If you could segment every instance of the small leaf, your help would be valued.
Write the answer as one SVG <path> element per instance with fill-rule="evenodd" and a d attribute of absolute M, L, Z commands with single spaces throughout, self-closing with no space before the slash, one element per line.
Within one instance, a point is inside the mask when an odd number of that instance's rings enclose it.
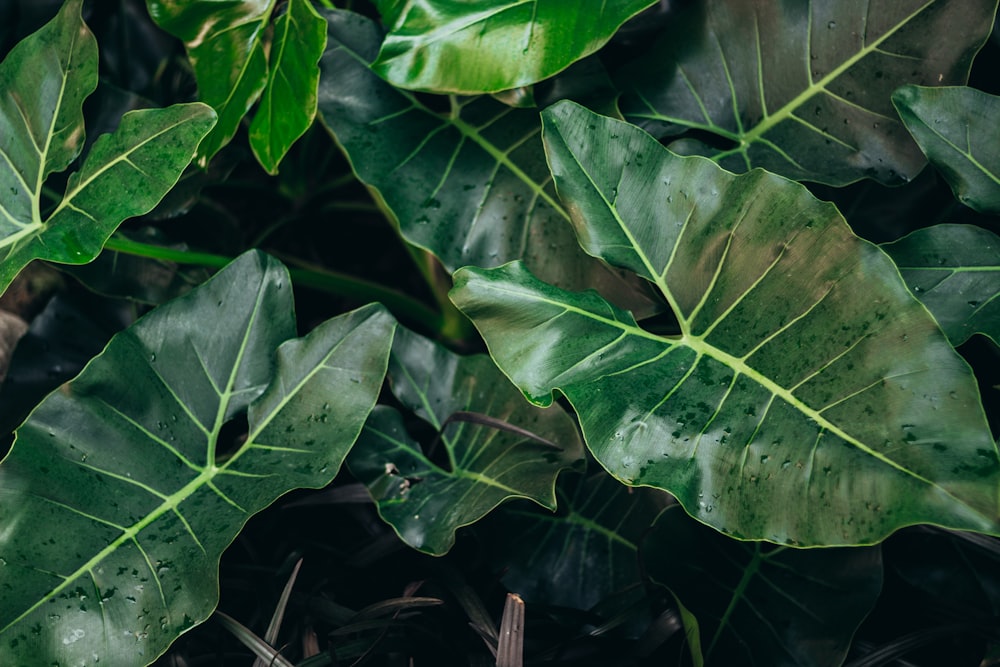
<path fill-rule="evenodd" d="M 543 278 L 572 289 L 593 286 L 605 293 L 624 296 L 636 309 L 652 310 L 651 301 L 636 281 L 628 281 L 580 251 L 568 222 L 569 216 L 554 193 L 540 138 L 541 128 L 537 111 L 510 108 L 486 96 L 456 100 L 451 113 L 439 113 L 426 106 L 416 95 L 394 88 L 371 72 L 367 65 L 374 57 L 381 37 L 377 25 L 352 12 L 325 12 L 329 25 L 328 48 L 322 59 L 319 104 L 320 116 L 348 157 L 356 174 L 392 212 L 406 241 L 432 252 L 450 272 L 464 265 L 494 266 L 520 257 Z"/>
<path fill-rule="evenodd" d="M 628 484 L 655 486 L 673 493 L 693 517 L 733 536 L 801 545 L 870 544 L 903 526 L 923 522 L 995 533 L 1000 531 L 1000 458 L 987 425 L 975 379 L 928 313 L 908 292 L 890 258 L 855 236 L 834 206 L 817 200 L 802 186 L 758 169 L 736 177 L 704 158 L 675 156 L 637 128 L 564 101 L 544 111 L 546 145 L 559 193 L 572 212 L 583 247 L 611 264 L 631 269 L 655 285 L 672 307 L 682 333 L 668 338 L 642 330 L 628 313 L 590 292 L 572 294 L 536 280 L 519 262 L 488 271 L 469 267 L 456 272 L 452 300 L 476 323 L 500 368 L 536 403 L 547 406 L 558 388 L 575 408 L 590 450 L 611 473 Z"/>
<path fill-rule="evenodd" d="M 929 160 L 943 174 L 959 201 L 979 212 L 1000 215 L 1000 128 L 1000 98 L 968 87 L 928 88 L 908 84 L 898 90 L 892 95 L 892 100 L 903 122 Z"/>
<path fill-rule="evenodd" d="M 802 550 L 729 540 L 701 526 L 674 508 L 662 514 L 643 543 L 644 563 L 651 579 L 669 588 L 688 611 L 696 617 L 706 664 L 717 664 L 719 656 L 726 656 L 726 663 L 747 665 L 836 667 L 842 664 L 855 632 L 877 600 L 882 586 L 882 560 L 880 547 Z"/>
<path fill-rule="evenodd" d="M 602 47 L 625 21 L 653 4 L 657 0 L 607 0 L 584 11 L 560 0 L 490 0 L 486 2 L 458 3 L 447 0 L 420 0 L 404 3 L 384 0 L 378 3 L 389 31 L 372 69 L 394 85 L 403 88 L 466 94 L 498 92 L 529 85 L 548 78 Z"/>
<path fill-rule="evenodd" d="M 883 249 L 893 258 L 908 286 L 933 314 L 953 345 L 959 346 L 976 333 L 984 334 L 1000 345 L 1000 237 L 985 229 L 969 225 L 943 224 L 915 231 L 898 241 L 883 245 Z"/>
<path fill-rule="evenodd" d="M 390 358 L 389 378 L 395 398 L 438 433 L 448 467 L 435 463 L 407 431 L 401 413 L 392 407 L 376 407 L 347 463 L 352 474 L 367 485 L 382 516 L 410 546 L 435 555 L 446 553 L 454 542 L 456 529 L 477 521 L 501 503 L 512 498 L 528 498 L 548 509 L 555 509 L 554 482 L 559 471 L 580 463 L 583 447 L 572 419 L 560 409 L 543 410 L 528 404 L 485 355 L 461 357 L 420 336 L 401 328 L 397 333 Z M 450 416 L 459 411 L 479 413 L 512 426 L 506 429 L 464 421 L 447 422 Z"/>
<path fill-rule="evenodd" d="M 217 111 L 219 123 L 198 148 L 198 163 L 203 167 L 234 136 L 241 121 L 264 89 L 267 82 L 267 61 L 263 44 L 264 32 L 276 0 L 242 0 L 238 2 L 189 2 L 185 0 L 147 0 L 146 4 L 151 17 L 162 28 L 184 42 L 198 85 L 199 99 Z"/>
<path fill-rule="evenodd" d="M 0 664 L 148 664 L 180 634 L 208 617 L 218 602 L 218 559 L 251 515 L 293 488 L 324 486 L 334 477 L 375 401 L 385 370 L 394 323 L 382 306 L 370 306 L 326 322 L 302 339 L 294 339 L 294 319 L 288 273 L 276 260 L 251 251 L 187 295 L 158 308 L 112 340 L 77 378 L 47 397 L 17 431 L 14 447 L 0 467 L 0 591 Z M 232 441 L 223 440 L 223 426 L 246 415 L 245 431 Z"/>
<path fill-rule="evenodd" d="M 758 166 L 791 178 L 841 186 L 867 177 L 892 185 L 914 178 L 924 165 L 924 158 L 898 119 L 889 97 L 900 84 L 953 85 L 966 83 L 973 58 L 991 31 L 997 0 L 900 0 L 878 3 L 832 0 L 803 2 L 720 0 L 705 4 L 693 3 L 677 13 L 652 53 L 632 65 L 621 107 L 626 117 L 659 137 L 677 140 L 669 146 L 678 152 L 710 156 L 726 169 L 741 172 Z M 699 133 L 713 135 L 706 144 L 696 137 Z"/>
<path fill-rule="evenodd" d="M 326 23 L 307 0 L 289 0 L 285 12 L 275 21 L 273 42 L 270 51 L 270 66 L 267 82 L 249 130 L 251 148 L 261 165 L 271 174 L 277 173 L 278 165 L 291 146 L 311 125 L 316 112 L 319 75 L 318 62 L 326 47 Z"/>
<path fill-rule="evenodd" d="M 192 158 L 198 143 L 215 123 L 214 113 L 203 104 L 185 104 L 126 113 L 115 133 L 97 138 L 79 171 L 70 176 L 64 196 L 46 220 L 42 216 L 42 192 L 47 175 L 65 169 L 81 150 L 84 142 L 82 101 L 96 86 L 97 53 L 92 34 L 81 19 L 79 0 L 72 0 L 44 27 L 18 44 L 0 66 L 0 88 L 8 92 L 0 101 L 0 145 L 0 247 L 0 292 L 34 258 L 72 264 L 87 263 L 96 257 L 105 242 L 124 219 L 149 212 L 175 183 Z"/>

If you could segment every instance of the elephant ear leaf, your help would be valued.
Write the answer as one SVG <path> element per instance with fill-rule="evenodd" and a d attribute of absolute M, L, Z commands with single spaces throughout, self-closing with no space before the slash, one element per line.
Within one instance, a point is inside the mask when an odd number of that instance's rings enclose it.
<path fill-rule="evenodd" d="M 15 443 L 0 471 L 0 665 L 87 664 L 136 665 L 150 663 L 182 633 L 209 617 L 217 603 L 220 555 L 251 516 L 294 488 L 323 486 L 332 480 L 372 409 L 383 380 L 395 322 L 382 306 L 369 306 L 325 322 L 297 340 L 288 273 L 275 259 L 251 251 L 187 295 L 158 308 L 113 339 L 77 378 L 50 394 L 17 430 Z"/>
<path fill-rule="evenodd" d="M 394 396 L 437 434 L 432 441 L 420 443 L 408 432 L 402 413 L 391 406 L 376 407 L 347 463 L 352 474 L 367 485 L 381 515 L 411 547 L 436 555 L 445 553 L 454 545 L 456 529 L 476 522 L 500 504 L 514 498 L 527 498 L 549 509 L 555 510 L 555 482 L 560 470 L 582 464 L 583 447 L 573 420 L 560 408 L 543 410 L 527 402 L 485 355 L 459 356 L 427 339 L 401 328 L 393 344 L 388 374 Z"/>
<path fill-rule="evenodd" d="M 900 122 L 889 98 L 901 84 L 960 85 L 967 82 L 973 58 L 989 36 L 997 6 L 996 0 L 902 0 L 878 3 L 832 0 L 802 2 L 719 0 L 708 3 L 691 3 L 679 11 L 653 51 L 632 65 L 622 81 L 628 91 L 621 102 L 626 118 L 670 142 L 670 147 L 678 152 L 709 155 L 727 169 L 740 172 L 758 166 L 791 178 L 841 186 L 868 177 L 886 184 L 899 184 L 916 176 L 926 162 Z"/>
<path fill-rule="evenodd" d="M 970 367 L 955 352 L 929 313 L 911 296 L 891 260 L 876 247 L 854 236 L 834 205 L 816 200 L 803 186 L 758 169 L 736 177 L 705 158 L 675 156 L 637 128 L 563 101 L 543 112 L 546 148 L 558 191 L 571 213 L 585 251 L 648 279 L 671 306 L 681 331 L 675 336 L 657 335 L 638 326 L 632 315 L 591 292 L 573 293 L 542 283 L 517 262 L 493 269 L 464 268 L 456 273 L 452 300 L 476 323 L 500 368 L 537 404 L 549 404 L 557 388 L 577 410 L 588 448 L 611 473 L 628 484 L 653 486 L 672 492 L 697 519 L 733 536 L 800 545 L 868 544 L 903 526 L 923 522 L 996 533 L 1000 464 Z"/>
<path fill-rule="evenodd" d="M 968 87 L 931 88 L 909 85 L 899 89 L 893 94 L 892 101 L 905 125 L 929 160 L 942 174 L 962 203 L 982 213 L 1000 215 L 1000 153 L 996 150 L 1000 143 L 1000 98 Z"/>
<path fill-rule="evenodd" d="M 81 0 L 68 1 L 53 20 L 18 44 L 0 65 L 0 176 L 0 288 L 5 289 L 20 270 L 35 258 L 70 264 L 84 264 L 94 259 L 122 220 L 148 212 L 169 192 L 193 157 L 198 144 L 215 123 L 215 112 L 203 104 L 184 104 L 126 113 L 114 134 L 101 136 L 93 145 L 80 170 L 70 176 L 65 192 L 51 213 L 43 217 L 43 190 L 47 176 L 65 169 L 81 152 L 85 139 L 82 103 L 97 86 L 97 49 L 95 39 L 81 18 Z"/>

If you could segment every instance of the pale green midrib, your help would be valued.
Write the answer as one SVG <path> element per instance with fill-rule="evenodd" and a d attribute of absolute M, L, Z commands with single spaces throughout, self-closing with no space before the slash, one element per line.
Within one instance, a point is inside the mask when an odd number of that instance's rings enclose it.
<path fill-rule="evenodd" d="M 260 290 L 238 354 L 229 378 L 227 391 L 220 395 L 220 402 L 215 425 L 208 439 L 208 449 L 207 464 L 201 473 L 173 494 L 163 497 L 163 502 L 143 518 L 123 530 L 122 534 L 75 571 L 65 576 L 63 582 L 40 597 L 38 601 L 29 607 L 0 630 L 2 634 L 38 609 L 43 604 L 89 572 L 107 557 L 127 542 L 133 541 L 141 531 L 169 512 L 174 511 L 180 516 L 179 505 L 201 487 L 210 484 L 222 469 L 214 465 L 214 449 L 218 435 L 222 428 L 229 397 L 233 394 L 232 387 L 240 367 L 240 362 L 246 349 L 246 341 L 250 334 L 257 316 L 264 290 Z M 197 538 L 192 534 L 197 543 Z"/>
<path fill-rule="evenodd" d="M 142 174 L 142 170 L 137 167 L 128 159 L 131 154 L 144 147 L 151 142 L 183 125 L 193 118 L 190 114 L 163 128 L 124 152 L 116 156 L 100 167 L 90 176 L 79 183 L 70 191 L 65 194 L 62 200 L 49 217 L 49 222 L 53 219 L 65 208 L 69 207 L 75 197 L 76 197 L 96 180 L 112 168 L 123 162 L 130 164 Z"/>
<path fill-rule="evenodd" d="M 963 149 L 954 143 L 947 137 L 935 129 L 929 124 L 921 118 L 917 117 L 921 124 L 931 133 L 935 136 L 943 143 L 958 153 L 996 184 L 1000 185 L 1000 174 L 995 174 L 987 167 L 980 162 L 972 153 L 972 148 L 967 136 L 968 149 Z M 967 126 L 966 130 L 967 134 L 971 127 Z"/>
<path fill-rule="evenodd" d="M 899 23 L 876 40 L 869 44 L 842 63 L 817 82 L 813 83 L 776 112 L 766 117 L 748 132 L 742 135 L 742 141 L 745 145 L 753 142 L 776 125 L 789 117 L 809 99 L 816 94 L 823 91 L 830 83 L 865 57 L 876 50 L 879 46 L 907 24 L 911 20 L 938 0 L 929 0 Z M 812 46 L 810 42 L 809 47 L 811 51 Z"/>
<path fill-rule="evenodd" d="M 506 290 L 490 285 L 488 288 L 515 294 L 560 308 L 590 318 L 607 326 L 620 329 L 628 334 L 656 341 L 667 346 L 681 345 L 689 348 L 700 357 L 708 357 L 745 376 L 790 405 L 802 415 L 815 421 L 820 427 L 874 458 L 900 472 L 938 490 L 961 505 L 969 508 L 977 514 L 982 512 L 956 496 L 949 490 L 905 467 L 871 448 L 830 421 L 818 411 L 810 407 L 794 396 L 790 390 L 780 386 L 764 374 L 748 366 L 746 362 L 706 343 L 701 338 L 686 334 L 676 341 L 669 340 L 617 320 L 609 319 L 592 312 L 534 294 L 520 291 Z"/>
<path fill-rule="evenodd" d="M 760 547 L 758 543 L 755 547 L 754 557 L 743 569 L 741 578 L 733 592 L 728 605 L 720 620 L 717 628 L 706 650 L 705 656 L 710 656 L 715 646 L 720 639 L 736 607 L 743 597 L 750 582 L 756 575 L 760 565 Z"/>
<path fill-rule="evenodd" d="M 952 273 L 983 272 L 989 273 L 1000 272 L 1000 265 L 961 266 L 906 266 L 897 264 L 897 268 L 901 271 L 912 271 L 916 272 L 933 271 L 937 272 L 942 271 Z"/>
<path fill-rule="evenodd" d="M 638 549 L 634 543 L 626 539 L 619 534 L 572 509 L 565 519 L 571 523 L 574 523 L 586 529 L 601 535 L 610 541 L 617 543 L 629 550 L 636 553 Z"/>

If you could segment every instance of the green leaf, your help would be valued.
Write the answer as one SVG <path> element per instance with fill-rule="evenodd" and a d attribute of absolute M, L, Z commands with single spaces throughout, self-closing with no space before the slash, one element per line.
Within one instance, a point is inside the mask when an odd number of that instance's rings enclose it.
<path fill-rule="evenodd" d="M 943 224 L 915 231 L 898 241 L 882 245 L 883 249 L 893 258 L 908 286 L 932 313 L 954 346 L 961 345 L 977 332 L 1000 344 L 1000 237 L 986 229 L 969 225 Z"/>
<path fill-rule="evenodd" d="M 209 616 L 218 601 L 219 558 L 250 516 L 293 488 L 323 486 L 333 478 L 374 404 L 385 371 L 394 322 L 381 306 L 370 306 L 326 322 L 302 339 L 294 339 L 294 317 L 288 273 L 275 259 L 249 252 L 191 293 L 157 309 L 115 338 L 81 375 L 46 398 L 17 431 L 14 448 L 0 467 L 0 590 L 0 664 L 148 664 L 180 634 Z M 238 427 L 245 413 L 245 427 L 226 437 L 228 422 Z"/>
<path fill-rule="evenodd" d="M 372 69 L 392 84 L 404 88 L 466 94 L 497 92 L 532 84 L 552 76 L 576 61 L 600 49 L 625 21 L 653 4 L 657 0 L 610 0 L 585 9 L 557 0 L 494 0 L 473 3 L 448 0 L 419 0 L 403 4 L 398 0 L 384 0 L 378 3 L 389 31 Z"/>
<path fill-rule="evenodd" d="M 644 564 L 650 577 L 670 590 L 698 620 L 706 664 L 715 664 L 722 655 L 727 663 L 775 667 L 799 665 L 836 667 L 842 664 L 854 633 L 879 597 L 882 585 L 882 560 L 880 547 L 802 550 L 729 540 L 694 522 L 677 509 L 668 509 L 657 521 L 643 545 Z"/>
<path fill-rule="evenodd" d="M 352 474 L 367 485 L 381 515 L 408 545 L 427 553 L 442 555 L 454 544 L 456 529 L 474 523 L 507 499 L 527 498 L 551 510 L 556 506 L 554 484 L 560 470 L 577 465 L 582 460 L 582 444 L 572 419 L 560 408 L 543 410 L 529 404 L 484 355 L 460 357 L 425 338 L 400 328 L 393 343 L 388 374 L 393 393 L 403 406 L 432 427 L 440 442 L 424 443 L 428 449 L 443 448 L 445 463 L 435 461 L 408 432 L 402 415 L 394 408 L 379 405 L 373 412 L 347 462 Z"/>
<path fill-rule="evenodd" d="M 794 179 L 842 185 L 867 177 L 889 185 L 913 179 L 925 161 L 898 119 L 889 96 L 902 84 L 951 85 L 966 83 L 973 58 L 990 33 L 997 0 L 905 0 L 873 4 L 845 0 L 799 2 L 722 0 L 705 4 L 693 4 L 678 13 L 653 52 L 633 65 L 622 109 L 626 117 L 659 136 L 677 140 L 669 146 L 679 152 L 709 155 L 725 168 L 740 172 L 759 166 Z M 714 137 L 705 144 L 695 137 L 705 132 Z M 721 142 L 730 146 L 714 149 Z"/>
<path fill-rule="evenodd" d="M 246 0 L 219 2 L 189 2 L 185 0 L 146 0 L 151 18 L 162 28 L 184 42 L 198 85 L 199 99 L 217 111 L 219 120 L 213 131 L 198 148 L 198 163 L 202 166 L 233 138 L 243 118 L 264 89 L 267 82 L 267 60 L 263 44 L 264 34 L 275 0 Z"/>
<path fill-rule="evenodd" d="M 588 610 L 611 594 L 642 582 L 638 554 L 640 539 L 667 502 L 667 495 L 646 488 L 635 492 L 602 471 L 577 481 L 569 498 L 561 499 L 559 515 L 511 507 L 502 509 L 498 516 L 497 543 L 492 550 L 505 587 L 529 602 Z"/>
<path fill-rule="evenodd" d="M 326 47 L 326 23 L 307 0 L 289 0 L 286 11 L 275 21 L 273 41 L 270 52 L 270 68 L 266 85 L 249 130 L 250 144 L 261 165 L 271 174 L 277 173 L 278 165 L 291 146 L 310 127 L 316 113 L 319 75 L 318 62 Z"/>
<path fill-rule="evenodd" d="M 544 112 L 547 150 L 559 192 L 574 216 L 581 242 L 589 253 L 638 273 L 655 285 L 672 307 L 682 333 L 674 338 L 652 334 L 638 327 L 631 315 L 591 292 L 569 293 L 536 280 L 519 262 L 490 270 L 467 268 L 456 272 L 452 300 L 476 323 L 499 366 L 536 404 L 547 405 L 558 388 L 574 406 L 590 450 L 612 474 L 629 484 L 654 486 L 672 492 L 695 518 L 733 536 L 802 545 L 875 543 L 899 527 L 922 522 L 997 533 L 1000 465 L 973 375 L 924 308 L 908 292 L 891 260 L 874 246 L 855 237 L 835 207 L 815 199 L 804 187 L 759 169 L 736 177 L 704 158 L 674 156 L 643 131 L 563 101 Z"/>
<path fill-rule="evenodd" d="M 635 282 L 629 282 L 580 251 L 568 223 L 569 215 L 558 201 L 547 169 L 540 138 L 541 126 L 536 111 L 512 109 L 486 96 L 453 100 L 452 112 L 440 113 L 431 109 L 413 94 L 394 88 L 373 74 L 367 65 L 375 55 L 381 38 L 376 24 L 352 12 L 325 12 L 329 25 L 328 48 L 321 61 L 319 108 L 323 121 L 346 152 L 358 177 L 382 200 L 395 218 L 406 241 L 432 252 L 450 272 L 464 265 L 494 266 L 519 257 L 547 280 L 566 287 L 595 286 L 604 293 L 626 294 L 637 309 L 651 304 Z"/>
<path fill-rule="evenodd" d="M 95 259 L 105 241 L 124 219 L 149 212 L 178 180 L 200 141 L 215 123 L 215 114 L 203 104 L 189 104 L 126 113 L 115 133 L 97 138 L 79 171 L 71 175 L 61 201 L 47 217 L 42 214 L 43 189 L 47 175 L 64 170 L 81 151 L 85 139 L 82 101 L 97 87 L 97 52 L 93 36 L 80 18 L 80 0 L 73 0 L 64 5 L 57 16 L 37 32 L 20 42 L 0 65 L 0 88 L 7 92 L 0 100 L 0 205 L 0 290 L 5 289 L 25 264 L 37 258 L 78 265 Z"/>
<path fill-rule="evenodd" d="M 912 85 L 899 88 L 893 95 L 892 100 L 903 122 L 929 160 L 941 173 L 961 202 L 979 212 L 996 215 L 1000 214 L 1000 129 L 1000 98 L 968 87 L 928 88 Z"/>

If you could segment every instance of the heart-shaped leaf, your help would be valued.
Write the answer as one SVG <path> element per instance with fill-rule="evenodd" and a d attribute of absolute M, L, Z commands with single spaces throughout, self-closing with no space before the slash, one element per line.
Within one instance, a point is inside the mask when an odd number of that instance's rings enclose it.
<path fill-rule="evenodd" d="M 626 299 L 637 308 L 650 309 L 650 301 L 636 283 L 624 281 L 621 276 L 581 252 L 567 223 L 570 217 L 556 198 L 540 141 L 541 126 L 536 111 L 512 109 L 487 96 L 453 100 L 452 111 L 440 113 L 427 107 L 416 95 L 394 88 L 375 75 L 366 65 L 375 57 L 381 37 L 377 25 L 353 12 L 326 12 L 329 27 L 328 48 L 322 59 L 319 109 L 323 120 L 347 154 L 357 175 L 386 203 L 406 240 L 435 254 L 450 272 L 464 265 L 493 266 L 520 257 L 542 277 L 560 285 L 577 289 L 590 286 Z"/>
<path fill-rule="evenodd" d="M 434 429 L 436 440 L 425 443 L 426 450 L 409 434 L 400 411 L 380 405 L 373 412 L 347 462 L 351 473 L 367 485 L 382 517 L 412 547 L 435 555 L 446 553 L 454 543 L 456 529 L 477 521 L 507 499 L 526 498 L 552 510 L 556 504 L 554 485 L 559 471 L 582 462 L 582 444 L 572 419 L 560 408 L 544 410 L 528 404 L 485 355 L 460 357 L 425 338 L 400 328 L 393 343 L 388 374 L 393 393 L 401 404 Z M 436 448 L 442 448 L 444 464 L 430 458 Z"/>
<path fill-rule="evenodd" d="M 969 225 L 942 224 L 916 231 L 895 242 L 882 246 L 894 260 L 909 287 L 934 315 L 953 345 L 958 346 L 979 332 L 1000 345 L 1000 237 L 985 229 Z"/>
<path fill-rule="evenodd" d="M 263 167 L 271 174 L 277 173 L 279 163 L 292 145 L 310 127 L 316 114 L 319 73 L 318 62 L 326 47 L 326 23 L 307 0 L 289 0 L 283 14 L 274 22 L 274 37 L 270 49 L 268 78 L 249 130 L 251 147 Z"/>
<path fill-rule="evenodd" d="M 1000 98 L 968 87 L 929 88 L 909 84 L 893 93 L 892 100 L 903 122 L 931 163 L 940 171 L 960 201 L 975 210 L 989 214 L 1000 215 L 1000 155 L 996 149 L 1000 144 Z"/>
<path fill-rule="evenodd" d="M 721 0 L 705 4 L 693 3 L 679 11 L 655 49 L 632 67 L 622 111 L 631 119 L 659 137 L 684 138 L 670 146 L 680 152 L 710 155 L 725 168 L 741 172 L 757 165 L 791 178 L 841 185 L 868 177 L 890 185 L 912 179 L 924 165 L 924 158 L 902 126 L 890 101 L 891 93 L 902 84 L 953 85 L 966 83 L 973 58 L 989 35 L 997 5 L 996 0 L 904 0 L 880 3 L 833 0 L 804 2 Z M 706 132 L 713 138 L 704 144 L 697 136 Z"/>
<path fill-rule="evenodd" d="M 218 112 L 218 124 L 198 149 L 198 163 L 202 166 L 232 139 L 240 123 L 267 83 L 267 59 L 263 42 L 265 29 L 276 0 L 242 0 L 238 2 L 189 2 L 185 0 L 147 0 L 146 4 L 151 17 L 162 28 L 183 41 L 198 84 L 199 99 Z"/>
<path fill-rule="evenodd" d="M 370 306 L 326 322 L 305 337 L 293 340 L 294 318 L 288 273 L 276 260 L 249 252 L 191 293 L 157 309 L 113 339 L 79 376 L 45 399 L 17 431 L 13 450 L 0 466 L 0 616 L 0 664 L 148 664 L 181 633 L 208 617 L 218 602 L 218 559 L 250 516 L 293 488 L 322 486 L 332 479 L 374 404 L 384 374 L 395 322 L 381 306 Z M 237 425 L 246 414 L 246 425 L 227 436 L 226 423 Z"/>
<path fill-rule="evenodd" d="M 675 508 L 664 511 L 643 543 L 643 560 L 650 578 L 667 587 L 697 620 L 706 664 L 837 667 L 842 664 L 855 632 L 878 598 L 882 585 L 882 560 L 880 547 L 802 550 L 729 540 L 692 521 Z"/>
<path fill-rule="evenodd" d="M 97 51 L 93 36 L 81 19 L 81 0 L 67 2 L 55 18 L 15 47 L 0 67 L 0 168 L 0 292 L 29 261 L 38 258 L 81 265 L 95 258 L 107 239 L 124 219 L 149 212 L 174 184 L 191 160 L 198 143 L 216 122 L 213 111 L 200 103 L 126 113 L 115 133 L 98 137 L 79 171 L 71 175 L 64 195 L 50 215 L 42 216 L 43 188 L 48 175 L 65 169 L 80 152 L 85 141 L 82 101 L 97 87 Z"/>
<path fill-rule="evenodd" d="M 668 338 L 642 330 L 628 313 L 592 293 L 568 293 L 537 280 L 519 262 L 490 270 L 467 268 L 456 272 L 453 300 L 477 324 L 499 366 L 536 404 L 547 405 L 558 388 L 576 408 L 588 447 L 610 472 L 629 484 L 657 486 L 673 493 L 696 518 L 734 536 L 805 545 L 874 543 L 901 526 L 923 522 L 991 532 L 999 531 L 1000 460 L 985 419 L 974 377 L 925 309 L 910 295 L 891 260 L 876 247 L 856 237 L 833 205 L 816 200 L 804 187 L 759 169 L 737 177 L 702 157 L 678 158 L 637 128 L 563 101 L 544 112 L 546 147 L 559 192 L 571 211 L 584 249 L 616 266 L 628 267 L 654 284 L 672 306 L 681 334 Z"/>
<path fill-rule="evenodd" d="M 405 88 L 467 94 L 497 92 L 532 84 L 553 75 L 604 45 L 625 21 L 657 1 L 653 0 L 609 0 L 585 9 L 559 0 L 491 0 L 487 2 L 457 3 L 450 0 L 420 0 L 404 3 L 400 0 L 383 0 L 377 4 L 390 30 L 373 65 L 375 71 L 394 85 Z"/>
<path fill-rule="evenodd" d="M 519 595 L 528 602 L 587 610 L 611 594 L 642 582 L 638 555 L 640 539 L 667 502 L 666 494 L 650 489 L 632 490 L 602 471 L 581 479 L 573 480 L 571 496 L 560 499 L 560 514 L 553 515 L 511 506 L 498 512 L 498 544 L 492 549 L 497 567 L 503 571 L 502 581 L 507 589 Z M 568 486 L 563 477 L 560 488 Z"/>

